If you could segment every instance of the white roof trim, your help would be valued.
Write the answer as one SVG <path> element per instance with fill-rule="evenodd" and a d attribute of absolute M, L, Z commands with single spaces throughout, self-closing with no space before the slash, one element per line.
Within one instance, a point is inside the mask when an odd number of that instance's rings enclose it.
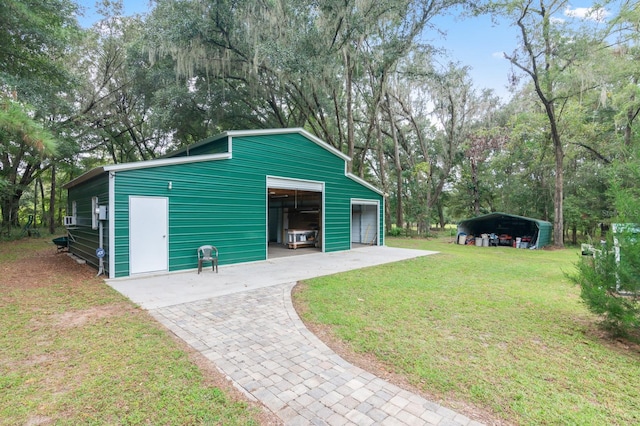
<path fill-rule="evenodd" d="M 302 190 L 318 192 L 324 192 L 325 181 L 319 181 L 284 177 L 267 175 L 267 188 Z"/>
<path fill-rule="evenodd" d="M 330 152 L 346 161 L 351 161 L 351 158 L 337 149 L 302 128 L 278 128 L 276 129 L 241 130 L 231 131 L 227 131 L 216 137 L 212 138 L 214 140 L 218 139 L 223 136 L 235 137 L 252 136 L 261 136 L 298 133 Z"/>
<path fill-rule="evenodd" d="M 133 170 L 163 166 L 209 161 L 231 159 L 231 153 L 219 153 L 214 154 L 191 156 L 186 156 L 149 160 L 130 163 L 126 163 L 104 166 L 104 171 L 120 171 Z"/>
<path fill-rule="evenodd" d="M 351 173 L 345 173 L 346 176 L 351 179 L 362 185 L 375 192 L 384 197 L 384 192 L 357 176 Z"/>
<path fill-rule="evenodd" d="M 165 158 L 118 164 L 104 166 L 93 169 L 64 185 L 63 188 L 68 189 L 88 180 L 105 172 L 116 172 L 149 168 L 172 165 L 210 161 L 232 159 L 231 153 L 219 153 L 217 154 Z"/>

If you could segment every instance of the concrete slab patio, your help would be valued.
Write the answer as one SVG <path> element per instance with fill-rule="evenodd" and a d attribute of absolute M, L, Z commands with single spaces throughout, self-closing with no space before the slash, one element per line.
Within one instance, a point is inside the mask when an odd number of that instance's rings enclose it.
<path fill-rule="evenodd" d="M 211 268 L 203 270 L 202 274 L 197 274 L 196 270 L 176 273 L 107 280 L 109 285 L 145 309 L 151 309 L 244 291 L 307 279 L 342 272 L 434 254 L 430 251 L 385 247 L 387 246 L 364 246 L 353 250 L 329 253 L 313 252 L 309 254 L 292 257 L 283 257 L 265 261 L 220 266 L 218 274 L 212 272 Z"/>
<path fill-rule="evenodd" d="M 290 292 L 298 280 L 433 254 L 434 252 L 376 247 L 367 247 L 340 253 L 316 254 L 220 268 L 220 274 L 210 272 L 198 275 L 194 272 L 124 280 L 110 280 L 109 284 L 148 310 L 161 323 L 214 363 L 220 371 L 251 399 L 259 401 L 288 425 L 480 425 L 475 421 L 381 379 L 349 363 L 336 354 L 306 328 L 293 308 Z"/>

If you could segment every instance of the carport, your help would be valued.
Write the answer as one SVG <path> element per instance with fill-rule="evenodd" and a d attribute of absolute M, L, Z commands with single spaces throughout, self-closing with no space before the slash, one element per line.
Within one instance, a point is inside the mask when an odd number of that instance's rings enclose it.
<path fill-rule="evenodd" d="M 496 212 L 461 221 L 458 225 L 458 236 L 457 243 L 462 244 L 473 242 L 476 246 L 476 238 L 485 241 L 483 245 L 489 245 L 486 241 L 491 241 L 491 245 L 511 246 L 520 243 L 522 248 L 541 248 L 550 244 L 553 226 L 550 222 L 542 220 L 504 213 Z"/>

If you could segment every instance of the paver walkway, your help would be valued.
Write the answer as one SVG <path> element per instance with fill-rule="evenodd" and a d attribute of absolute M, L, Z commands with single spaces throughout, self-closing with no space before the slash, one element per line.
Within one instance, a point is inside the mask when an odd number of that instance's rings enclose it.
<path fill-rule="evenodd" d="M 347 362 L 331 350 L 306 328 L 293 308 L 290 291 L 296 283 L 285 283 L 272 286 L 254 289 L 173 305 L 150 309 L 151 315 L 208 358 L 240 389 L 250 397 L 260 401 L 288 425 L 480 425 L 468 418 L 385 381 Z"/>
<path fill-rule="evenodd" d="M 350 364 L 333 352 L 305 327 L 294 310 L 291 300 L 291 289 L 299 280 L 434 254 L 427 251 L 373 246 L 341 252 L 309 254 L 293 258 L 279 258 L 261 262 L 221 266 L 219 274 L 186 272 L 123 279 L 107 280 L 108 284 L 150 312 L 154 317 L 214 363 L 246 395 L 261 402 L 276 414 L 288 425 L 430 425 L 479 425 L 466 417 L 404 390 Z"/>

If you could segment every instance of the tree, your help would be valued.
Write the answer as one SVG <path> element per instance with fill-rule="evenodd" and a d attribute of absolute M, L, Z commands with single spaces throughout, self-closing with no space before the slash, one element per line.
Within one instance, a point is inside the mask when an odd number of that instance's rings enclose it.
<path fill-rule="evenodd" d="M 624 2 L 616 19 L 612 20 L 614 23 L 613 30 L 617 37 L 616 44 L 611 48 L 605 51 L 608 60 L 602 61 L 602 68 L 607 67 L 607 74 L 610 85 L 606 88 L 609 90 L 608 95 L 617 112 L 615 122 L 624 129 L 623 134 L 624 145 L 627 149 L 633 146 L 633 139 L 638 137 L 637 130 L 637 120 L 640 114 L 640 34 L 638 27 L 640 20 L 640 11 L 635 2 Z M 634 124 L 636 128 L 634 135 Z"/>
<path fill-rule="evenodd" d="M 477 216 L 481 214 L 481 202 L 484 194 L 481 188 L 485 186 L 481 179 L 483 166 L 486 160 L 494 153 L 502 149 L 508 139 L 508 132 L 504 124 L 498 122 L 499 118 L 498 111 L 500 99 L 493 95 L 492 91 L 485 90 L 474 100 L 477 119 L 472 125 L 473 129 L 469 133 L 465 147 L 465 158 L 469 163 L 469 179 L 468 186 L 471 197 L 472 213 Z"/>
<path fill-rule="evenodd" d="M 628 161 L 617 163 L 611 177 L 611 188 L 612 197 L 615 201 L 616 217 L 618 224 L 608 236 L 605 245 L 596 247 L 593 260 L 578 262 L 576 274 L 570 276 L 573 281 L 581 287 L 581 298 L 590 310 L 603 318 L 603 325 L 614 333 L 639 339 L 640 323 L 640 247 L 638 217 L 640 209 L 640 160 L 636 153 Z"/>
<path fill-rule="evenodd" d="M 618 224 L 606 237 L 605 245 L 598 250 L 592 261 L 578 263 L 576 273 L 570 278 L 581 287 L 581 298 L 590 310 L 603 318 L 603 325 L 617 334 L 640 339 L 640 255 L 639 223 L 640 201 L 640 158 L 638 154 L 640 139 L 638 134 L 637 119 L 640 109 L 638 79 L 640 75 L 637 60 L 638 25 L 640 13 L 635 2 L 624 2 L 616 19 L 619 44 L 606 51 L 602 62 L 610 73 L 604 75 L 609 79 L 600 116 L 605 117 L 604 121 L 614 124 L 608 138 L 618 143 L 607 153 L 611 163 L 607 170 L 608 195 L 613 207 L 611 221 Z"/>
<path fill-rule="evenodd" d="M 333 146 L 355 157 L 358 121 L 370 123 L 377 118 L 383 86 L 399 60 L 407 55 L 431 18 L 459 1 L 449 0 L 398 0 L 387 2 L 349 0 L 344 2 L 296 0 L 274 4 L 242 1 L 229 4 L 214 1 L 184 2 L 165 0 L 159 2 L 148 21 L 148 48 L 153 58 L 172 57 L 179 75 L 210 81 L 223 81 L 226 89 L 225 105 L 244 105 L 245 113 L 235 115 L 236 128 L 247 117 L 252 117 L 251 127 L 305 126 Z M 368 92 L 373 94 L 371 104 L 359 103 L 357 97 Z M 374 126 L 370 125 L 363 133 L 375 138 Z"/>
<path fill-rule="evenodd" d="M 19 201 L 25 189 L 40 172 L 40 163 L 44 156 L 54 154 L 56 145 L 54 136 L 29 116 L 28 107 L 5 95 L 0 95 L 0 166 L 0 195 L 3 225 L 17 224 L 17 210 Z"/>
<path fill-rule="evenodd" d="M 604 36 L 598 32 L 574 27 L 570 21 L 559 19 L 559 15 L 569 7 L 569 2 L 564 0 L 516 0 L 503 3 L 492 3 L 489 8 L 494 12 L 509 18 L 518 29 L 520 40 L 520 48 L 512 53 L 505 53 L 504 56 L 519 70 L 529 77 L 535 92 L 544 109 L 548 124 L 548 139 L 553 148 L 555 164 L 554 213 L 554 244 L 561 248 L 564 244 L 564 221 L 563 216 L 565 144 L 562 137 L 562 131 L 564 107 L 568 100 L 596 86 L 590 82 L 577 78 L 581 67 L 595 50 L 601 49 Z M 595 19 L 600 19 L 597 9 L 593 9 Z"/>
<path fill-rule="evenodd" d="M 436 204 L 453 170 L 462 160 L 464 151 L 473 127 L 479 118 L 482 104 L 474 89 L 466 67 L 458 67 L 453 64 L 449 64 L 447 69 L 433 76 L 430 86 L 434 103 L 433 115 L 438 128 L 442 129 L 437 135 L 434 142 L 436 146 L 431 162 L 433 189 L 433 194 L 430 198 L 429 210 Z"/>
<path fill-rule="evenodd" d="M 35 1 L 10 0 L 0 3 L 0 113 L 0 154 L 2 158 L 0 176 L 3 191 L 0 197 L 3 225 L 17 226 L 19 201 L 26 188 L 52 165 L 47 156 L 53 151 L 54 137 L 58 133 L 56 117 L 67 114 L 68 107 L 58 94 L 70 91 L 73 81 L 64 64 L 64 57 L 78 34 L 78 27 L 74 17 L 76 5 L 67 0 Z"/>

